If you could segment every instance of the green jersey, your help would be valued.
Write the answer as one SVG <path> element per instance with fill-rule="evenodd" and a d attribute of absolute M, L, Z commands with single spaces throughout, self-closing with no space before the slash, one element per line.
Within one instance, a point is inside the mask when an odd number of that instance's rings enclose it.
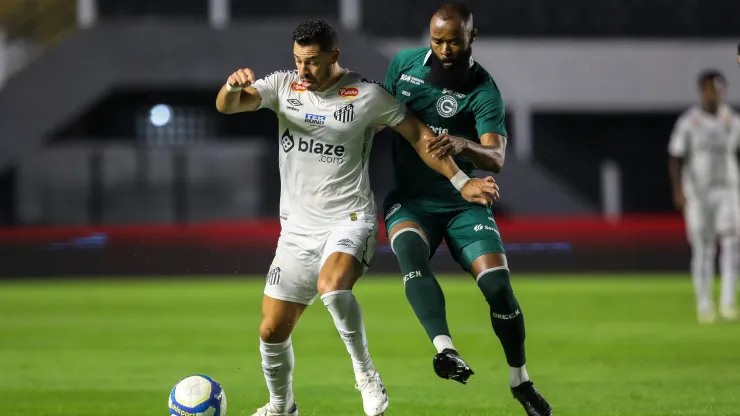
<path fill-rule="evenodd" d="M 474 85 L 464 93 L 438 88 L 426 82 L 425 79 L 430 70 L 429 59 L 432 53 L 430 48 L 402 50 L 394 57 L 387 71 L 385 83 L 386 88 L 413 113 L 438 134 L 446 133 L 479 143 L 479 137 L 486 133 L 494 133 L 507 137 L 505 125 L 505 110 L 501 95 L 493 79 L 487 71 L 476 62 L 472 61 L 471 68 Z M 393 145 L 393 162 L 395 174 L 395 190 L 407 196 L 425 196 L 437 199 L 444 199 L 447 204 L 467 204 L 447 178 L 427 167 L 407 141 L 394 132 Z M 459 167 L 470 176 L 475 168 L 471 161 L 457 155 L 455 160 Z"/>

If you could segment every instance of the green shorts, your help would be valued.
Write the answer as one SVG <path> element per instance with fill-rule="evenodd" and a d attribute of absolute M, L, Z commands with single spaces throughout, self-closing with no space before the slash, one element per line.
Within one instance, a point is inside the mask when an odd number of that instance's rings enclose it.
<path fill-rule="evenodd" d="M 390 231 L 397 223 L 405 221 L 411 221 L 420 225 L 427 236 L 431 259 L 444 237 L 454 260 L 469 272 L 473 261 L 481 255 L 492 253 L 505 253 L 499 230 L 490 209 L 480 205 L 469 203 L 448 203 L 418 197 L 412 198 L 407 198 L 392 191 L 384 201 L 384 210 L 386 233 L 390 238 Z"/>

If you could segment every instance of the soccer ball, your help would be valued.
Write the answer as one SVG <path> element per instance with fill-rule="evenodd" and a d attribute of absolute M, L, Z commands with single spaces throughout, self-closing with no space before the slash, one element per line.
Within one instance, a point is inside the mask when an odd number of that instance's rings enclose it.
<path fill-rule="evenodd" d="M 220 384 L 211 378 L 205 375 L 192 375 L 181 380 L 175 385 L 170 394 L 168 406 L 170 415 L 181 416 L 226 416 L 227 404 L 225 393 Z"/>

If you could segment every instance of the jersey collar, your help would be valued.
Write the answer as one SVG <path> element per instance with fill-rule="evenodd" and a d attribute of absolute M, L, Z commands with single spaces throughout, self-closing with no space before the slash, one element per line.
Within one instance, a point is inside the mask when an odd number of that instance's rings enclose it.
<path fill-rule="evenodd" d="M 428 63 L 430 57 L 433 52 L 430 48 L 429 50 L 425 56 L 423 61 L 423 65 L 426 66 Z M 475 62 L 474 59 L 471 54 L 471 56 L 469 60 L 469 68 L 471 68 L 473 67 Z"/>

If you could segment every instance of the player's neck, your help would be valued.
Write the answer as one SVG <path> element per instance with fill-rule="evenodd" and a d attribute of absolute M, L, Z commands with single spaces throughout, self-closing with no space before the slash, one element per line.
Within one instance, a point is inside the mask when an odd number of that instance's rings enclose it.
<path fill-rule="evenodd" d="M 347 70 L 343 68 L 337 63 L 333 65 L 332 69 L 332 73 L 329 79 L 324 86 L 317 90 L 318 92 L 322 92 L 327 90 L 333 87 L 347 72 Z"/>
<path fill-rule="evenodd" d="M 702 103 L 701 106 L 702 110 L 707 114 L 714 116 L 716 116 L 719 112 L 719 110 L 721 106 L 721 104 L 716 105 L 711 105 Z"/>

